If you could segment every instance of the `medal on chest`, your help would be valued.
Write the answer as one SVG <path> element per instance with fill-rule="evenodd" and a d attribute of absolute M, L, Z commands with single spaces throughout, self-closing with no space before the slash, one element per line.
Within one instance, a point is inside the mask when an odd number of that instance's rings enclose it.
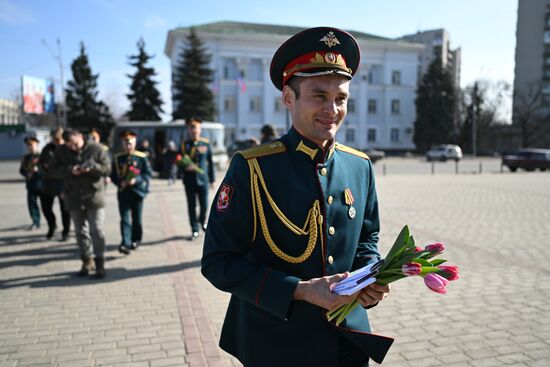
<path fill-rule="evenodd" d="M 354 199 L 353 195 L 350 189 L 349 188 L 345 188 L 344 193 L 344 198 L 345 204 L 349 206 L 348 211 L 348 215 L 350 219 L 354 219 L 356 215 L 356 211 L 354 207 L 353 208 Z"/>

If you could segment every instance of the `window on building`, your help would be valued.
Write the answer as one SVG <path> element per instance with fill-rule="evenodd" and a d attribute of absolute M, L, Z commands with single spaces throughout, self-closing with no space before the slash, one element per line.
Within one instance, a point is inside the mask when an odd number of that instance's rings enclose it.
<path fill-rule="evenodd" d="M 544 43 L 546 44 L 550 44 L 550 31 L 545 31 L 544 34 Z"/>
<path fill-rule="evenodd" d="M 250 105 L 250 112 L 260 112 L 261 110 L 261 100 L 259 96 L 253 96 L 252 98 L 251 96 L 249 107 Z"/>
<path fill-rule="evenodd" d="M 368 102 L 368 112 L 369 114 L 373 114 L 377 113 L 377 100 L 375 99 L 369 99 Z"/>
<path fill-rule="evenodd" d="M 232 96 L 228 96 L 224 98 L 224 112 L 234 112 L 235 110 L 235 98 Z"/>
<path fill-rule="evenodd" d="M 281 99 L 280 97 L 276 97 L 274 101 L 274 111 L 277 112 L 282 112 L 284 108 L 283 109 L 283 104 Z"/>
<path fill-rule="evenodd" d="M 398 70 L 393 70 L 392 73 L 392 84 L 395 85 L 401 85 L 401 72 Z"/>
<path fill-rule="evenodd" d="M 392 128 L 390 131 L 390 141 L 396 143 L 394 142 L 399 142 L 399 129 L 397 128 Z"/>
<path fill-rule="evenodd" d="M 345 138 L 347 143 L 354 143 L 355 141 L 355 129 L 346 129 L 346 136 Z"/>
<path fill-rule="evenodd" d="M 400 114 L 400 101 L 397 99 L 392 99 L 391 102 L 391 113 L 394 114 Z"/>
<path fill-rule="evenodd" d="M 261 59 L 251 59 L 249 64 L 248 71 L 248 79 L 251 80 L 255 80 L 257 81 L 262 80 L 262 63 Z"/>
<path fill-rule="evenodd" d="M 548 57 L 545 59 L 545 63 L 546 65 L 550 65 L 550 57 Z"/>
<path fill-rule="evenodd" d="M 347 104 L 347 109 L 348 113 L 355 113 L 355 99 L 351 98 L 349 98 Z"/>
<path fill-rule="evenodd" d="M 225 57 L 227 58 L 222 58 L 223 79 L 228 80 L 233 80 L 237 79 L 238 73 L 236 59 L 234 58 L 229 58 Z"/>
<path fill-rule="evenodd" d="M 373 143 L 376 142 L 376 129 L 372 128 L 369 128 L 367 131 L 367 140 L 369 143 Z"/>

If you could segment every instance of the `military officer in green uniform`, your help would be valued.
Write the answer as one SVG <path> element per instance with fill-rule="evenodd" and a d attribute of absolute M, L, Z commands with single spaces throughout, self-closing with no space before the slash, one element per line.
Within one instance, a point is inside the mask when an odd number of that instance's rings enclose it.
<path fill-rule="evenodd" d="M 122 240 L 119 246 L 119 252 L 126 254 L 130 253 L 132 249 L 136 249 L 141 243 L 142 239 L 142 216 L 143 202 L 149 190 L 149 181 L 152 176 L 150 165 L 145 153 L 136 150 L 136 134 L 130 131 L 125 131 L 120 134 L 123 148 L 123 151 L 115 154 L 113 161 L 113 167 L 111 173 L 111 180 L 118 188 L 117 197 L 120 216 L 120 228 Z"/>
<path fill-rule="evenodd" d="M 203 230 L 206 230 L 206 214 L 208 203 L 208 196 L 209 186 L 213 186 L 215 180 L 214 169 L 212 158 L 212 153 L 208 139 L 201 136 L 201 120 L 196 118 L 191 118 L 186 121 L 188 131 L 189 139 L 183 142 L 181 146 L 181 154 L 188 157 L 192 163 L 183 166 L 183 182 L 185 189 L 188 206 L 188 211 L 190 223 L 192 231 L 192 239 L 198 237 L 199 223 Z M 198 220 L 196 212 L 196 201 L 198 197 L 200 210 Z"/>
<path fill-rule="evenodd" d="M 370 358 L 380 364 L 394 340 L 371 333 L 366 309 L 385 299 L 390 287 L 371 284 L 355 295 L 343 296 L 331 292 L 334 283 L 346 278 L 349 272 L 378 260 L 379 215 L 373 168 L 367 155 L 335 142 L 335 135 L 346 116 L 350 81 L 359 66 L 360 52 L 357 42 L 349 33 L 334 28 L 320 27 L 306 30 L 292 37 L 277 50 L 272 61 L 270 73 L 272 81 L 282 93 L 282 100 L 292 117 L 292 126 L 287 134 L 271 142 L 235 155 L 211 208 L 201 264 L 203 275 L 216 287 L 232 294 L 221 334 L 220 347 L 235 356 L 246 366 L 278 367 L 329 366 L 367 366 Z M 327 321 L 326 313 L 352 301 L 356 296 L 363 307 L 356 307 L 339 326 Z"/>
<path fill-rule="evenodd" d="M 32 222 L 28 229 L 32 230 L 40 228 L 40 219 L 41 219 L 38 201 L 41 196 L 43 185 L 43 180 L 42 173 L 39 169 L 39 158 L 40 156 L 38 146 L 39 140 L 33 136 L 28 136 L 24 140 L 28 153 L 23 158 L 21 162 L 19 171 L 21 175 L 25 177 L 27 192 L 27 201 L 28 209 Z"/>

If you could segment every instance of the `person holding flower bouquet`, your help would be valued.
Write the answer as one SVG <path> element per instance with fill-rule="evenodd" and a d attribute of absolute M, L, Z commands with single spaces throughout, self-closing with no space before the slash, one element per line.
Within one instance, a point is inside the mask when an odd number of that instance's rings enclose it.
<path fill-rule="evenodd" d="M 120 216 L 120 228 L 122 240 L 119 246 L 119 253 L 128 254 L 133 250 L 137 248 L 141 243 L 143 235 L 142 216 L 143 202 L 149 190 L 149 182 L 152 175 L 149 161 L 145 153 L 136 150 L 136 133 L 129 131 L 125 131 L 120 134 L 120 138 L 122 142 L 123 151 L 116 154 L 113 160 L 113 167 L 111 175 L 111 180 L 118 188 L 117 196 Z"/>
<path fill-rule="evenodd" d="M 215 179 L 212 157 L 212 152 L 208 139 L 201 136 L 201 120 L 196 117 L 186 120 L 188 134 L 190 138 L 182 143 L 181 148 L 181 153 L 177 158 L 177 164 L 183 172 L 183 182 L 185 189 L 188 207 L 188 214 L 192 232 L 191 239 L 198 238 L 199 223 L 201 227 L 206 232 L 206 214 L 208 202 L 208 195 L 209 187 L 213 187 Z M 196 205 L 197 197 L 199 204 L 199 215 L 197 221 Z"/>
<path fill-rule="evenodd" d="M 28 229 L 32 230 L 40 228 L 40 221 L 41 217 L 38 203 L 38 199 L 41 198 L 43 183 L 42 173 L 39 169 L 38 161 L 40 156 L 38 146 L 39 140 L 34 136 L 28 136 L 24 140 L 28 153 L 23 158 L 21 162 L 19 171 L 21 175 L 25 177 L 27 192 L 27 203 L 32 222 Z"/>
<path fill-rule="evenodd" d="M 305 30 L 290 38 L 276 51 L 271 64 L 271 81 L 282 93 L 282 101 L 290 112 L 292 127 L 285 135 L 267 143 L 235 154 L 211 208 L 201 262 L 201 273 L 216 287 L 232 294 L 219 340 L 221 348 L 238 358 L 246 366 L 278 367 L 329 366 L 367 366 L 369 359 L 381 363 L 394 340 L 372 333 L 365 308 L 373 307 L 386 298 L 390 289 L 388 284 L 370 284 L 355 294 L 343 295 L 332 292 L 337 283 L 347 278 L 350 272 L 378 261 L 379 216 L 373 166 L 366 154 L 335 142 L 336 134 L 346 117 L 351 80 L 359 65 L 360 54 L 359 45 L 351 34 L 332 27 L 319 27 Z M 326 314 L 356 300 L 364 307 L 354 307 L 337 326 Z"/>

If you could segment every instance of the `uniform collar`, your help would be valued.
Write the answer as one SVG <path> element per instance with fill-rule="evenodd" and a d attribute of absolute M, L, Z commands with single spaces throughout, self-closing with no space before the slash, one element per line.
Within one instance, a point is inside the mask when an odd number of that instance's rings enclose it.
<path fill-rule="evenodd" d="M 319 147 L 319 146 L 310 140 L 304 137 L 292 126 L 288 133 L 289 151 L 294 152 L 299 155 L 311 161 L 318 162 L 325 162 L 331 159 L 333 154 L 334 150 L 335 141 L 333 140 L 328 147 L 324 149 Z"/>

